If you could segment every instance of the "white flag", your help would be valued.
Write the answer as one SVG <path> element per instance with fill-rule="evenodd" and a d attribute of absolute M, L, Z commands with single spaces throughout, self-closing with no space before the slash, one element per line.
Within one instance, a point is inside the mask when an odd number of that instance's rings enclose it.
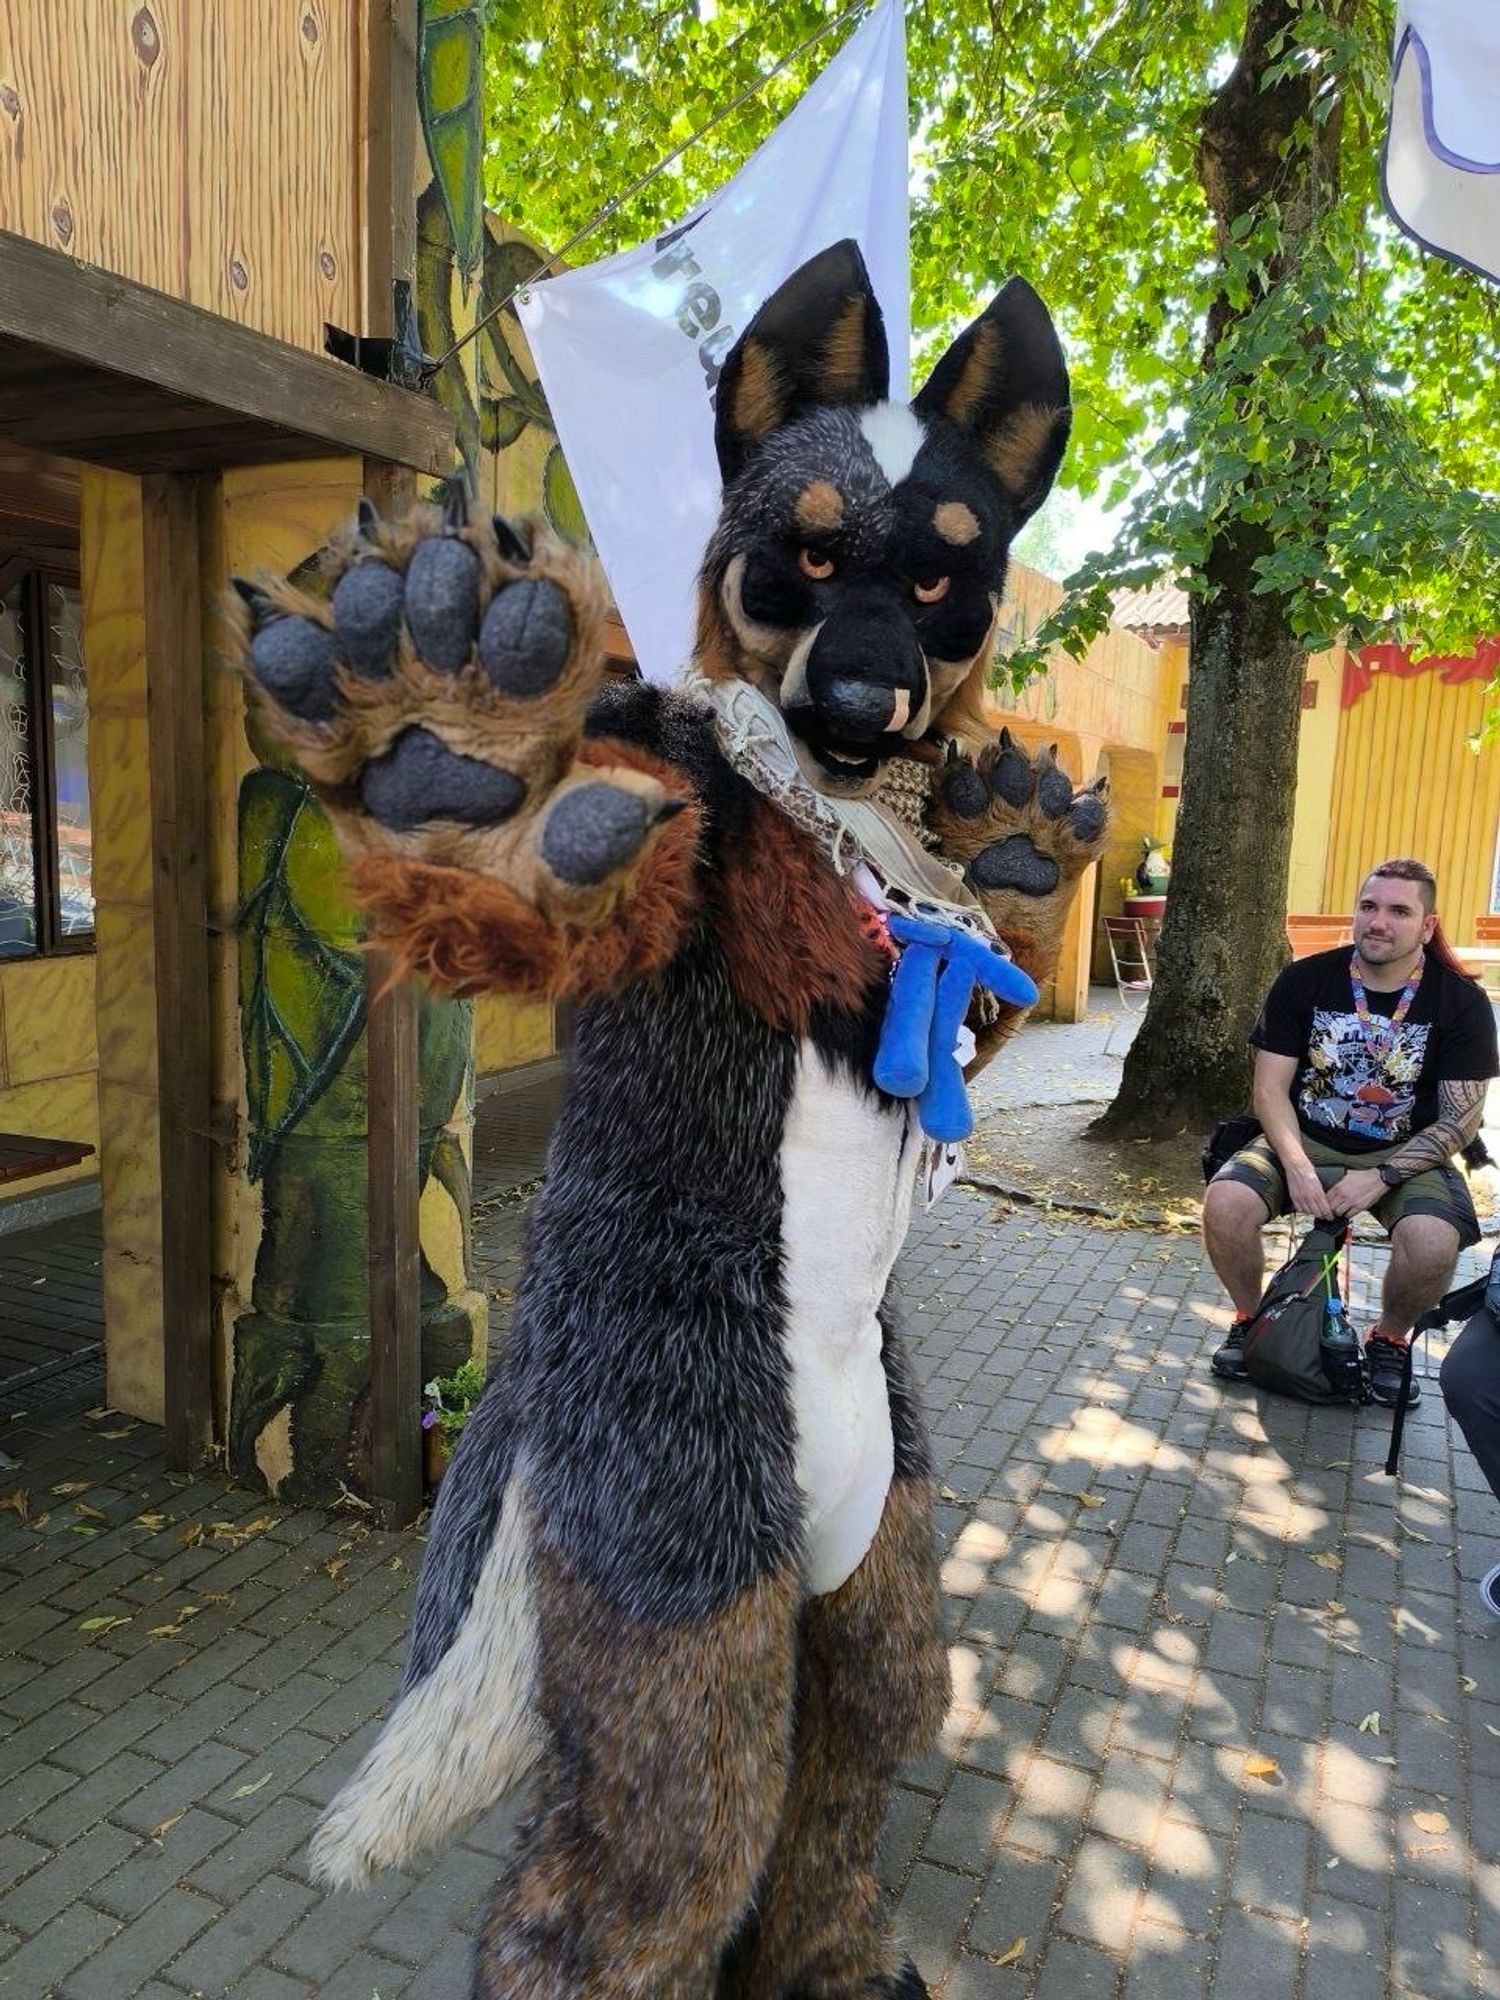
<path fill-rule="evenodd" d="M 692 650 L 695 576 L 719 506 L 720 480 L 713 444 L 713 392 L 724 358 L 758 306 L 807 258 L 846 236 L 859 242 L 884 316 L 891 355 L 893 397 L 906 397 L 909 339 L 906 70 L 902 0 L 883 0 L 734 179 L 676 228 L 638 249 L 540 281 L 516 302 L 586 519 L 643 673 L 669 681 Z"/>
<path fill-rule="evenodd" d="M 1500 0 L 1398 0 L 1390 121 L 1382 165 L 1386 207 L 1403 229 L 1425 247 L 1492 279 L 1500 280 Z"/>

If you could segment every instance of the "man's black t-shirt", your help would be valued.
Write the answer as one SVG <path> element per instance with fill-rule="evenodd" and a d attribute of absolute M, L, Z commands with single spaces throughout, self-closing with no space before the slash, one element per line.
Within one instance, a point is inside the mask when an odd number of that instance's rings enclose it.
<path fill-rule="evenodd" d="M 1427 957 L 1418 990 L 1388 1049 L 1371 1046 L 1356 1012 L 1350 975 L 1351 949 L 1342 947 L 1289 963 L 1273 983 L 1250 1039 L 1254 1047 L 1299 1060 L 1291 1097 L 1303 1133 L 1341 1151 L 1356 1153 L 1396 1145 L 1437 1121 L 1439 1082 L 1488 1079 L 1500 1072 L 1494 1014 L 1484 990 Z M 1401 994 L 1366 989 L 1368 1012 L 1389 1022 Z"/>

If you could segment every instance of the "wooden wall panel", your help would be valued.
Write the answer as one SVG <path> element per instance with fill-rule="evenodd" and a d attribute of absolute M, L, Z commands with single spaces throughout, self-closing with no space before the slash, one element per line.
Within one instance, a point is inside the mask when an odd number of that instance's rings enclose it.
<path fill-rule="evenodd" d="M 1487 909 L 1500 812 L 1500 745 L 1473 752 L 1467 742 L 1481 728 L 1487 693 L 1481 681 L 1446 687 L 1435 672 L 1407 679 L 1384 674 L 1342 715 L 1333 789 L 1330 838 L 1322 907 L 1329 912 L 1349 910 L 1366 868 L 1393 855 L 1415 855 L 1437 875 L 1441 909 L 1449 935 L 1457 942 L 1474 941 L 1473 918 Z"/>
<path fill-rule="evenodd" d="M 353 328 L 361 324 L 361 9 L 340 0 L 44 0 L 0 0 L 0 225 L 308 349 L 321 352 L 325 319 Z"/>

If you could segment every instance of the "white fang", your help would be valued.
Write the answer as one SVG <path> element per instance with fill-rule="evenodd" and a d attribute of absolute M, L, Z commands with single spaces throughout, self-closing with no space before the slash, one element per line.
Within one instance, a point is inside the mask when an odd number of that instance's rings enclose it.
<path fill-rule="evenodd" d="M 920 418 L 907 406 L 886 402 L 864 411 L 860 416 L 860 429 L 891 486 L 895 487 L 908 474 L 925 437 L 925 428 Z"/>

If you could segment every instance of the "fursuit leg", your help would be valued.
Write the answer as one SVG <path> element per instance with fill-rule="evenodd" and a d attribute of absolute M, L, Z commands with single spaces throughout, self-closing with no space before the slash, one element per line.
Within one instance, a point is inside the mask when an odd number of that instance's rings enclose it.
<path fill-rule="evenodd" d="M 858 1569 L 838 1590 L 807 1603 L 800 1627 L 798 1706 L 792 1785 L 781 1829 L 758 1895 L 756 1918 L 735 1951 L 724 1989 L 734 2000 L 921 2000 L 926 1988 L 895 1946 L 881 1915 L 874 1862 L 896 1768 L 929 1748 L 946 1713 L 950 1683 L 938 1593 L 929 1480 L 897 1477 L 874 1541 Z"/>
<path fill-rule="evenodd" d="M 651 1626 L 616 1612 L 551 1549 L 536 1556 L 536 1598 L 541 1631 L 539 1696 L 546 1735 L 532 1808 L 480 1935 L 475 2000 L 710 2000 L 721 1953 L 753 1893 L 772 1846 L 784 1802 L 790 1756 L 798 1579 L 792 1571 L 768 1577 L 705 1621 Z"/>

